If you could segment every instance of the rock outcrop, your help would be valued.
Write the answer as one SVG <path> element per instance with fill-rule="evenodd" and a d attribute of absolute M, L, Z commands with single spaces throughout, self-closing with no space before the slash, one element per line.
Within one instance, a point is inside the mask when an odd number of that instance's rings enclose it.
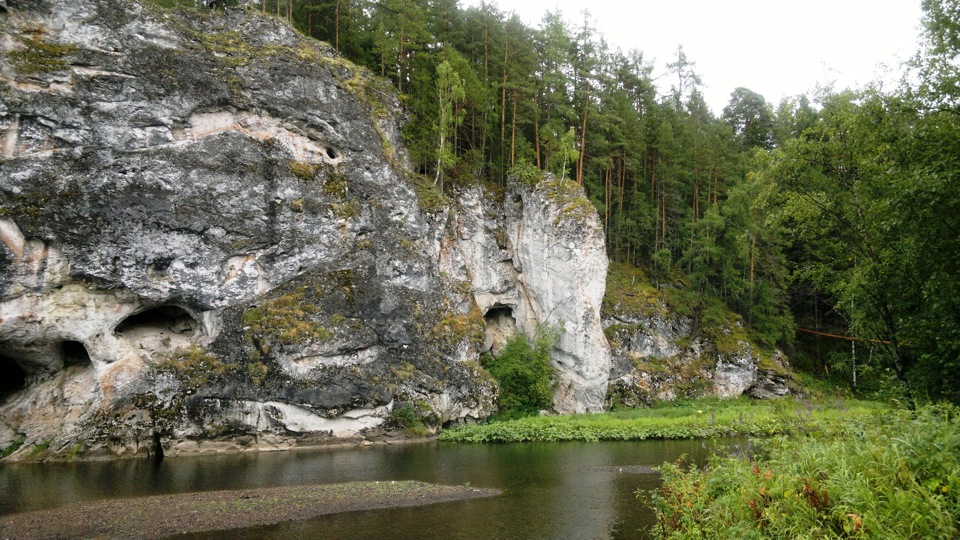
<path fill-rule="evenodd" d="M 598 316 L 604 292 L 607 267 L 603 231 L 596 213 L 578 185 L 547 178 L 534 187 L 517 184 L 505 193 L 502 202 L 495 202 L 476 189 L 463 192 L 453 227 L 455 233 L 441 248 L 441 272 L 469 281 L 472 295 L 486 322 L 485 350 L 494 349 L 517 332 L 533 337 L 543 323 L 560 330 L 559 341 L 554 348 L 552 358 L 559 376 L 553 408 L 560 413 L 597 412 L 603 410 L 610 363 L 609 348 Z"/>
<path fill-rule="evenodd" d="M 277 448 L 376 437 L 395 425 L 397 407 L 418 411 L 428 425 L 481 420 L 495 410 L 496 385 L 477 363 L 478 355 L 517 332 L 533 333 L 541 322 L 564 328 L 555 359 L 560 381 L 555 408 L 562 412 L 601 410 L 611 362 L 598 315 L 607 263 L 597 213 L 572 185 L 515 186 L 497 204 L 469 189 L 451 209 L 430 216 L 421 209 L 398 136 L 401 108 L 389 86 L 340 58 L 324 44 L 302 38 L 280 21 L 240 9 L 198 17 L 119 0 L 9 0 L 0 14 L 0 236 L 0 373 L 0 450 L 12 459 Z"/>
<path fill-rule="evenodd" d="M 652 286 L 641 270 L 617 268 L 613 279 L 616 283 L 608 290 L 604 305 L 603 326 L 611 347 L 611 368 L 607 399 L 609 406 L 637 407 L 678 398 L 712 397 L 729 398 L 744 395 L 764 399 L 787 395 L 792 383 L 786 359 L 779 351 L 764 351 L 752 344 L 735 314 L 723 309 L 723 322 L 712 321 L 710 328 L 694 329 L 694 320 L 667 308 L 662 292 Z"/>

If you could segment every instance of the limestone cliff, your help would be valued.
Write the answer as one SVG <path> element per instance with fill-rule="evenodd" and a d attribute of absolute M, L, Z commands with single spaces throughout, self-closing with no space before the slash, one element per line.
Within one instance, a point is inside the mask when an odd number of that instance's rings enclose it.
<path fill-rule="evenodd" d="M 452 227 L 456 234 L 441 246 L 440 272 L 469 282 L 472 295 L 486 322 L 485 350 L 492 349 L 519 331 L 532 337 L 540 324 L 550 324 L 561 331 L 552 359 L 559 373 L 553 409 L 561 413 L 596 412 L 603 410 L 610 364 L 610 354 L 599 317 L 607 270 L 603 231 L 594 208 L 575 184 L 547 178 L 535 186 L 515 185 L 498 202 L 476 189 L 462 193 Z"/>
<path fill-rule="evenodd" d="M 495 409 L 496 385 L 477 363 L 479 353 L 513 331 L 531 332 L 544 321 L 564 328 L 555 359 L 560 381 L 555 407 L 560 412 L 601 410 L 611 361 L 598 316 L 606 268 L 602 230 L 593 208 L 572 185 L 513 186 L 500 201 L 470 189 L 446 210 L 430 215 L 421 209 L 398 136 L 402 111 L 392 88 L 340 58 L 324 44 L 302 38 L 280 21 L 241 10 L 197 16 L 121 0 L 8 0 L 0 9 L 0 304 L 0 449 L 13 459 L 190 452 L 274 448 L 383 436 L 393 426 L 398 406 L 417 411 L 428 426 L 483 419 Z"/>

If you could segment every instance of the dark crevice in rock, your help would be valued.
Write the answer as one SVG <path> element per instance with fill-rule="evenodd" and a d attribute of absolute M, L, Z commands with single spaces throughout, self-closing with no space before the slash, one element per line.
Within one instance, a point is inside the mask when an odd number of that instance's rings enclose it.
<path fill-rule="evenodd" d="M 69 340 L 61 343 L 61 349 L 64 367 L 75 366 L 85 366 L 92 365 L 92 361 L 89 353 L 82 342 Z"/>
<path fill-rule="evenodd" d="M 26 387 L 27 374 L 20 364 L 10 357 L 0 355 L 0 401 Z"/>

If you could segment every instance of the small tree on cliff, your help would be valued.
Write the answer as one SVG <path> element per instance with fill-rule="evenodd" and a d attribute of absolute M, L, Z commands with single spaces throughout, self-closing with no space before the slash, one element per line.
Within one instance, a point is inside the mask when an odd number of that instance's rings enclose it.
<path fill-rule="evenodd" d="M 455 129 L 463 122 L 464 110 L 457 110 L 456 106 L 466 97 L 463 82 L 459 75 L 455 72 L 448 61 L 444 60 L 437 67 L 437 94 L 439 109 L 437 120 L 435 126 L 439 141 L 437 153 L 436 175 L 434 185 L 435 187 L 439 181 L 441 193 L 443 189 L 443 168 L 452 166 L 455 162 L 455 155 L 446 143 Z"/>

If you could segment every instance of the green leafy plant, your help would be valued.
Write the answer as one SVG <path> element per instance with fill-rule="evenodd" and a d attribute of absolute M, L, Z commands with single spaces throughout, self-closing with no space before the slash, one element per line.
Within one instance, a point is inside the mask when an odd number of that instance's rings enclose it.
<path fill-rule="evenodd" d="M 669 464 L 661 468 L 664 485 L 651 496 L 657 519 L 654 535 L 665 538 L 957 538 L 960 519 L 960 412 L 955 406 L 937 405 L 913 410 L 896 410 L 869 418 L 839 418 L 831 422 L 828 430 L 816 436 L 777 438 L 761 444 L 760 451 L 751 456 L 714 456 L 705 469 Z"/>
<path fill-rule="evenodd" d="M 483 365 L 498 383 L 500 387 L 498 402 L 501 414 L 512 416 L 534 414 L 543 409 L 548 409 L 552 406 L 555 375 L 555 370 L 550 364 L 550 350 L 559 337 L 559 330 L 543 324 L 538 330 L 537 336 L 533 341 L 522 335 L 517 335 L 508 341 L 498 355 L 486 355 L 482 360 Z"/>

